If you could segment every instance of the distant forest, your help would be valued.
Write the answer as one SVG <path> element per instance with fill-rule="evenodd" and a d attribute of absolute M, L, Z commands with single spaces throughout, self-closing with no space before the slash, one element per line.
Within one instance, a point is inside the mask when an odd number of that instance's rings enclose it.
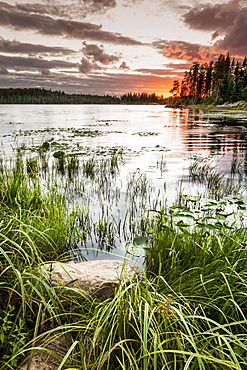
<path fill-rule="evenodd" d="M 81 94 L 67 94 L 62 91 L 54 91 L 41 88 L 14 88 L 0 89 L 0 104 L 163 104 L 177 106 L 192 104 L 222 104 L 226 102 L 233 102 L 243 100 L 247 101 L 247 58 L 245 57 L 243 61 L 237 61 L 228 55 L 221 54 L 216 61 L 212 61 L 209 63 L 203 63 L 193 62 L 190 70 L 185 72 L 182 81 L 174 80 L 172 89 L 170 91 L 171 97 L 167 98 L 159 97 L 154 93 L 150 94 L 144 93 L 130 93 L 120 96 Z"/>
<path fill-rule="evenodd" d="M 225 56 L 221 54 L 215 62 L 203 63 L 194 62 L 189 71 L 184 72 L 184 77 L 181 83 L 177 80 L 173 80 L 173 86 L 169 93 L 173 94 L 171 98 L 166 99 L 167 101 L 182 102 L 190 104 L 204 103 L 209 104 L 222 104 L 226 102 L 233 102 L 243 100 L 247 100 L 247 58 L 240 62 L 230 58 L 229 54 Z"/>
<path fill-rule="evenodd" d="M 67 94 L 62 91 L 57 91 L 47 90 L 43 88 L 8 88 L 6 89 L 0 89 L 0 104 L 160 104 L 164 103 L 164 100 L 155 94 L 139 93 L 129 93 L 124 95 L 120 97 L 116 97 L 108 95 L 100 96 L 102 95 L 80 94 Z"/>

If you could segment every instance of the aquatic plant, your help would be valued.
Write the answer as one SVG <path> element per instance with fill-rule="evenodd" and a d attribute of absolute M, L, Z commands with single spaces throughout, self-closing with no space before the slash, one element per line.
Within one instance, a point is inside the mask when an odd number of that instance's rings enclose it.
<path fill-rule="evenodd" d="M 26 355 L 32 356 L 38 348 L 45 350 L 54 360 L 58 370 L 69 368 L 102 370 L 173 369 L 212 370 L 245 369 L 247 357 L 246 326 L 247 322 L 246 311 L 247 265 L 246 202 L 239 196 L 230 195 L 236 185 L 237 169 L 227 181 L 208 160 L 195 159 L 191 166 L 191 178 L 205 185 L 206 193 L 191 197 L 180 191 L 176 205 L 168 206 L 153 184 L 140 169 L 130 173 L 125 182 L 119 180 L 118 175 L 124 162 L 124 152 L 121 148 L 81 158 L 50 147 L 34 156 L 27 156 L 20 148 L 14 159 L 7 163 L 3 159 L 0 168 L 0 322 L 2 330 L 0 336 L 0 369 L 17 369 Z M 146 259 L 138 277 L 130 282 L 122 282 L 112 298 L 101 302 L 81 291 L 77 292 L 66 286 L 54 286 L 49 279 L 44 279 L 40 267 L 46 260 L 67 259 L 77 258 L 83 260 L 90 248 L 105 250 L 114 255 L 114 247 L 123 242 L 126 247 L 128 257 L 140 252 Z M 57 352 L 55 342 L 63 337 L 68 346 Z M 62 157 L 63 173 L 56 167 Z M 44 173 L 44 162 L 49 165 Z"/>

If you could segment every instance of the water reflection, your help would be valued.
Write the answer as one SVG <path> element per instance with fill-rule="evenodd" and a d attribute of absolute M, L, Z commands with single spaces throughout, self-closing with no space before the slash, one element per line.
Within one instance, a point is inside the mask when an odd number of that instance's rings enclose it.
<path fill-rule="evenodd" d="M 131 153 L 126 160 L 126 165 L 123 169 L 123 176 L 138 168 L 147 173 L 150 178 L 158 181 L 160 175 L 156 169 L 157 162 L 162 158 L 167 162 L 166 171 L 162 174 L 162 178 L 173 187 L 176 182 L 188 177 L 188 169 L 190 157 L 194 152 L 206 156 L 213 155 L 218 162 L 220 168 L 225 174 L 230 173 L 232 158 L 237 155 L 244 163 L 243 168 L 247 169 L 247 142 L 246 115 L 238 113 L 237 118 L 231 113 L 205 113 L 201 110 L 185 109 L 171 109 L 158 106 L 135 106 L 93 105 L 65 106 L 44 105 L 39 106 L 33 105 L 0 105 L 0 118 L 2 150 L 11 156 L 11 147 L 24 143 L 27 147 L 37 147 L 53 137 L 60 146 L 65 149 L 73 148 L 73 150 L 87 148 L 100 152 L 106 148 L 123 146 Z M 78 135 L 83 130 L 98 131 L 99 135 Z"/>
<path fill-rule="evenodd" d="M 143 215 L 150 210 L 156 210 L 165 205 L 172 205 L 182 194 L 186 195 L 201 196 L 205 190 L 217 197 L 240 191 L 244 187 L 247 170 L 247 137 L 246 120 L 241 121 L 226 120 L 217 119 L 211 114 L 206 114 L 201 111 L 185 109 L 169 109 L 158 106 L 15 106 L 1 105 L 0 110 L 0 118 L 2 150 L 6 157 L 11 157 L 13 147 L 20 144 L 26 151 L 26 155 L 31 156 L 39 155 L 43 143 L 49 140 L 48 164 L 56 150 L 71 158 L 73 154 L 80 163 L 80 190 L 71 190 L 75 201 L 87 206 L 82 214 L 78 216 L 78 223 L 80 227 L 87 225 L 86 236 L 79 244 L 79 248 L 87 253 L 89 259 L 104 258 L 108 248 L 117 247 L 107 258 L 125 255 L 124 243 L 136 234 L 143 236 Z M 117 177 L 111 169 L 106 173 L 105 169 L 116 162 L 109 162 L 109 157 L 114 160 L 114 153 L 121 153 Z M 93 174 L 98 174 L 94 179 Z"/>

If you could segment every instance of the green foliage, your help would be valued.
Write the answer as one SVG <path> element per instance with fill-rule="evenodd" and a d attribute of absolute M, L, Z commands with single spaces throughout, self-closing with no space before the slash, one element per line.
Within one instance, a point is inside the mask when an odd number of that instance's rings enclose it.
<path fill-rule="evenodd" d="M 55 257 L 64 247 L 67 243 L 71 223 L 69 214 L 67 210 L 65 194 L 58 193 L 55 182 L 48 192 L 43 186 L 39 175 L 40 167 L 39 169 L 38 159 L 26 158 L 26 164 L 19 151 L 14 163 L 9 167 L 2 167 L 0 179 L 0 208 L 1 226 L 4 231 L 4 236 L 0 236 L 0 242 L 5 236 L 19 245 L 30 243 L 30 239 L 42 253 L 47 254 L 47 258 Z M 5 239 L 4 248 L 9 244 Z"/>
<path fill-rule="evenodd" d="M 173 106 L 176 105 L 187 104 L 187 105 L 204 103 L 205 104 L 222 104 L 225 102 L 234 102 L 242 99 L 246 100 L 247 95 L 245 90 L 247 85 L 247 59 L 245 58 L 242 63 L 234 60 L 230 58 L 229 53 L 227 56 L 220 54 L 217 60 L 206 63 L 199 64 L 197 61 L 193 63 L 189 71 L 186 71 L 180 85 L 176 79 L 174 82 L 174 88 L 169 92 L 175 93 L 173 98 L 168 98 L 167 102 Z M 178 98 L 179 92 L 180 90 L 180 98 Z"/>
<path fill-rule="evenodd" d="M 80 94 L 67 94 L 62 91 L 53 91 L 44 89 L 36 88 L 10 88 L 6 89 L 0 89 L 0 104 L 142 104 L 163 103 L 163 98 L 158 97 L 155 93 L 151 94 L 143 93 L 129 93 L 120 97 L 112 96 L 108 95 L 100 96 L 102 95 Z"/>
<path fill-rule="evenodd" d="M 1 370 L 18 368 L 26 354 L 32 357 L 37 347 L 47 351 L 59 370 L 72 368 L 89 370 L 160 370 L 188 369 L 195 370 L 245 370 L 247 361 L 246 325 L 247 321 L 246 297 L 247 283 L 247 233 L 245 225 L 246 205 L 240 196 L 228 196 L 225 189 L 223 198 L 219 200 L 220 189 L 228 187 L 209 158 L 192 158 L 190 169 L 190 180 L 208 184 L 208 190 L 214 199 L 191 198 L 179 193 L 178 202 L 169 208 L 146 210 L 152 188 L 146 177 L 139 170 L 130 174 L 127 184 L 126 202 L 131 203 L 131 217 L 124 220 L 122 228 L 132 230 L 128 252 L 135 253 L 135 249 L 145 255 L 145 266 L 135 280 L 121 282 L 113 297 L 101 302 L 79 290 L 53 283 L 48 275 L 45 279 L 41 266 L 46 260 L 62 258 L 63 248 L 73 237 L 74 213 L 68 211 L 69 192 L 63 190 L 64 175 L 77 171 L 79 165 L 75 158 L 61 151 L 53 161 L 63 158 L 64 174 L 59 173 L 59 185 L 52 171 L 45 185 L 41 180 L 42 168 L 38 159 L 24 158 L 20 149 L 15 159 L 7 166 L 2 161 L 0 181 L 0 323 L 0 366 Z M 112 150 L 109 157 L 98 160 L 93 156 L 82 164 L 84 176 L 83 187 L 88 179 L 91 189 L 93 184 L 99 184 L 98 190 L 104 200 L 112 196 L 108 179 L 113 179 L 119 171 L 123 152 L 121 148 Z M 112 247 L 119 227 L 105 209 L 100 218 L 92 227 L 99 246 L 107 245 Z M 90 209 L 88 204 L 76 212 L 78 222 L 86 233 Z M 68 344 L 63 353 L 53 346 L 60 337 Z M 233 156 L 231 177 L 239 173 L 240 165 Z M 74 182 L 70 178 L 67 184 L 70 191 L 73 187 Z M 145 215 L 140 216 L 140 209 L 146 209 Z M 138 229 L 134 224 L 140 218 Z"/>
<path fill-rule="evenodd" d="M 144 256 L 146 255 L 146 251 L 148 238 L 146 237 L 141 236 L 137 236 L 133 239 L 133 243 L 129 242 L 125 244 L 125 248 L 127 253 L 132 254 L 135 256 Z"/>
<path fill-rule="evenodd" d="M 242 98 L 243 99 L 247 101 L 247 86 L 243 88 L 241 92 Z"/>
<path fill-rule="evenodd" d="M 128 93 L 128 94 L 121 96 L 120 101 L 125 104 L 146 104 L 151 103 L 149 104 L 156 103 L 162 103 L 162 98 L 160 98 L 154 93 L 150 94 L 144 93 Z"/>

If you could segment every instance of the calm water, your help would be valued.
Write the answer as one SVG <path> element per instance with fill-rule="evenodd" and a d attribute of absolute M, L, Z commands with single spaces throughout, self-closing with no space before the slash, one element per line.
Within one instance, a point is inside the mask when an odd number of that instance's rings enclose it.
<path fill-rule="evenodd" d="M 161 191 L 160 196 L 167 199 L 168 204 L 172 204 L 175 200 L 179 189 L 188 194 L 195 194 L 201 191 L 200 186 L 190 183 L 188 169 L 192 156 L 212 156 L 214 162 L 226 176 L 230 173 L 233 154 L 243 163 L 241 170 L 244 174 L 244 165 L 246 161 L 247 145 L 247 117 L 245 113 L 234 114 L 223 112 L 217 112 L 213 114 L 205 114 L 186 109 L 172 109 L 154 105 L 146 106 L 104 105 L 0 105 L 0 140 L 2 144 L 2 152 L 6 157 L 11 156 L 13 147 L 24 145 L 29 148 L 35 148 L 51 138 L 62 148 L 69 152 L 84 151 L 84 155 L 89 155 L 90 151 L 104 151 L 113 147 L 123 147 L 125 151 L 124 159 L 125 163 L 121 169 L 121 180 L 124 185 L 129 174 L 135 172 L 137 169 L 147 177 L 155 187 Z M 81 131 L 90 134 L 80 135 Z"/>
<path fill-rule="evenodd" d="M 217 117 L 227 114 L 222 112 L 212 115 L 185 109 L 173 109 L 156 106 L 82 105 L 0 105 L 0 138 L 5 154 L 10 152 L 12 146 L 24 144 L 29 145 L 37 145 L 52 137 L 57 141 L 71 144 L 71 138 L 74 144 L 93 148 L 122 146 L 140 154 L 128 159 L 128 168 L 132 170 L 138 167 L 152 177 L 153 167 L 156 167 L 158 161 L 164 158 L 167 163 L 166 181 L 175 182 L 187 175 L 188 159 L 193 154 L 214 155 L 222 171 L 229 172 L 233 152 L 237 153 L 241 158 L 245 158 L 247 141 L 243 139 L 247 136 L 246 115 L 240 114 L 238 125 L 220 125 L 217 121 Z M 66 130 L 71 128 L 80 129 L 99 130 L 103 134 L 95 137 L 74 137 Z"/>

